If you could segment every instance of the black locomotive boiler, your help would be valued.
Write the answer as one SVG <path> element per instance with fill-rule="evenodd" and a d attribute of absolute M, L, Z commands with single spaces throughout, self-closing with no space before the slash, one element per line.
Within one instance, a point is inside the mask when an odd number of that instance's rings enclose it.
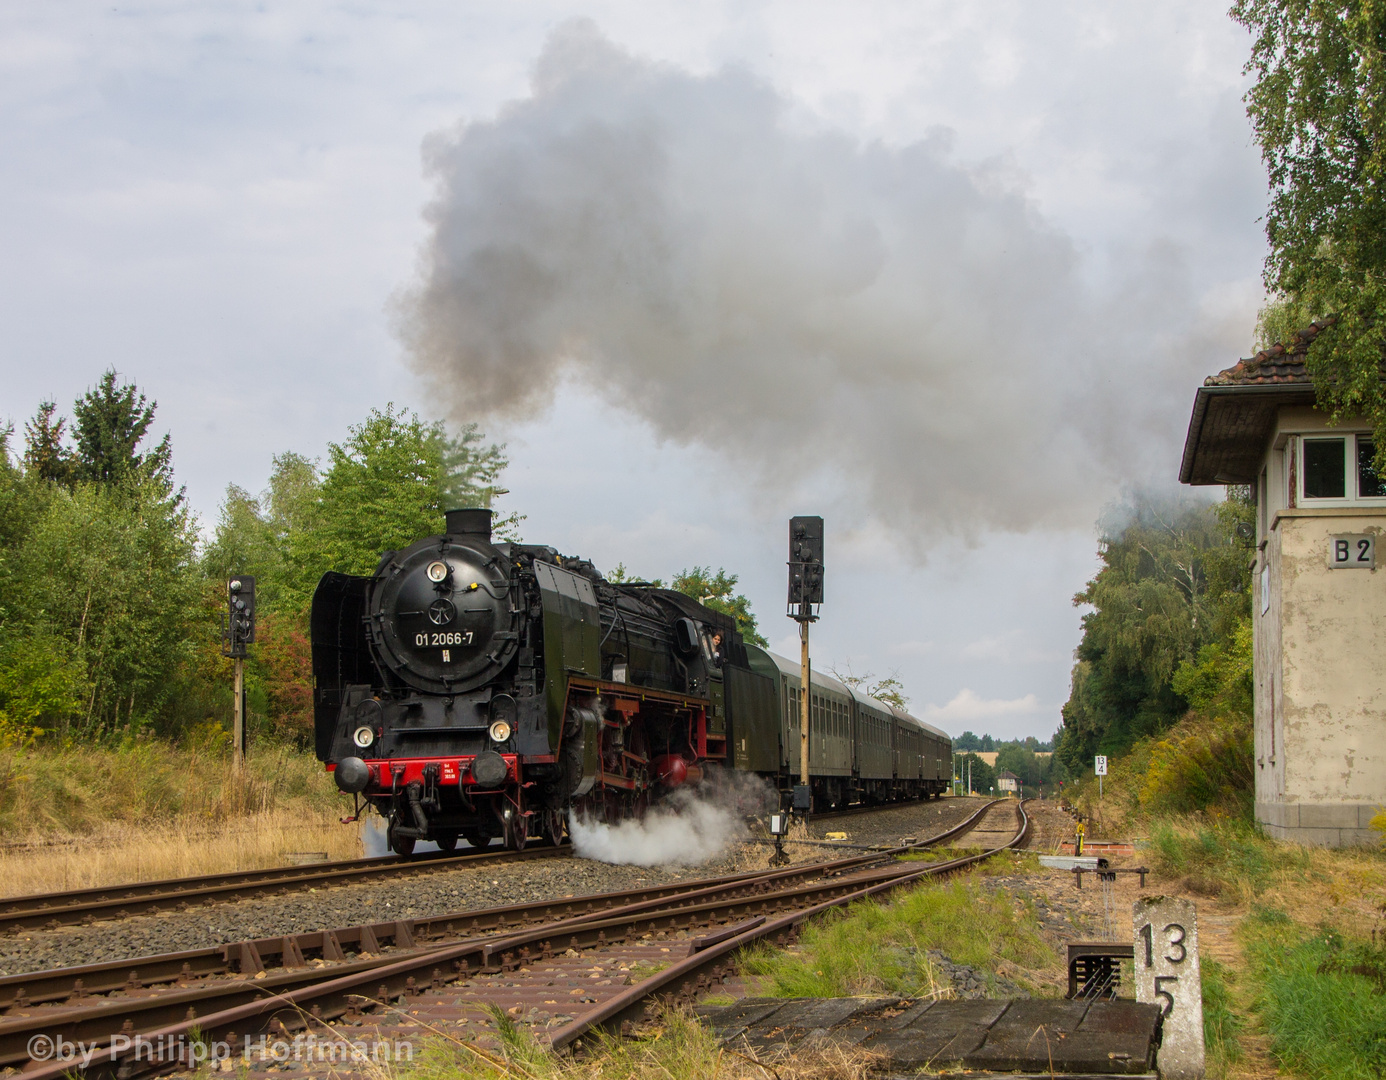
<path fill-rule="evenodd" d="M 451 850 L 461 837 L 478 847 L 498 837 L 518 849 L 534 834 L 559 842 L 569 811 L 608 821 L 634 816 L 679 786 L 698 784 L 717 770 L 754 771 L 783 793 L 798 781 L 800 680 L 798 666 L 742 641 L 734 620 L 670 589 L 608 582 L 588 561 L 560 556 L 552 547 L 493 541 L 490 510 L 448 511 L 444 532 L 383 556 L 371 577 L 325 573 L 314 595 L 311 615 L 316 751 L 343 791 L 361 796 L 387 818 L 390 847 L 405 855 L 423 838 Z M 815 807 L 941 795 L 951 778 L 952 743 L 944 733 L 815 672 L 811 687 L 810 770 Z"/>

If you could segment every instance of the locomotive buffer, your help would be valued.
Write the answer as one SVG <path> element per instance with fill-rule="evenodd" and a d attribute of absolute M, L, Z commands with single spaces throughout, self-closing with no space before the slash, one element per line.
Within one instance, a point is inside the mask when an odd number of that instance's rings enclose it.
<path fill-rule="evenodd" d="M 789 538 L 789 571 L 787 615 L 799 623 L 801 649 L 800 732 L 800 783 L 793 790 L 793 811 L 807 817 L 813 808 L 809 772 L 810 745 L 809 741 L 811 688 L 810 677 L 809 625 L 818 618 L 818 610 L 823 602 L 824 552 L 824 533 L 823 518 L 816 516 L 797 516 L 790 519 Z"/>

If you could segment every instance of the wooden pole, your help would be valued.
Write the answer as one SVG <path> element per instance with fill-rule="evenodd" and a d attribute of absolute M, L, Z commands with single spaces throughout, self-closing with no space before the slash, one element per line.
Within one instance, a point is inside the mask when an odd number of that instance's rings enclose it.
<path fill-rule="evenodd" d="M 800 772 L 801 784 L 806 786 L 810 784 L 809 773 L 810 746 L 809 739 L 811 685 L 810 678 L 809 620 L 803 618 L 800 622 L 801 646 L 801 679 L 800 726 L 801 730 L 800 749 Z"/>
<path fill-rule="evenodd" d="M 234 767 L 239 770 L 245 766 L 245 727 L 243 659 L 237 656 L 234 660 L 234 692 L 233 757 Z"/>

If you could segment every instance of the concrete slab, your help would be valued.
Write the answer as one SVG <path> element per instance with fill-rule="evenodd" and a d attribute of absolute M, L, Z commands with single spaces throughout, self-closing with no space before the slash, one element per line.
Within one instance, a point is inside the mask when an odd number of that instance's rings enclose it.
<path fill-rule="evenodd" d="M 963 1069 L 985 1073 L 1020 1072 L 1057 1076 L 1139 1076 L 1151 1073 L 1160 1036 L 1160 1006 L 1129 1001 L 1006 1000 L 942 1001 L 856 998 L 838 999 L 747 999 L 728 1006 L 698 1011 L 727 1045 L 746 1047 L 753 1051 L 823 1040 L 857 1046 L 882 1056 L 878 1070 L 891 1073 Z"/>

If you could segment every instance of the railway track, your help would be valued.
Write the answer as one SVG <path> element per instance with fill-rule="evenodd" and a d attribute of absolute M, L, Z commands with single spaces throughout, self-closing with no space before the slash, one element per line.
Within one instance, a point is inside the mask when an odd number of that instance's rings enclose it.
<path fill-rule="evenodd" d="M 946 843 L 997 814 L 1019 814 L 1019 826 L 1006 847 L 1022 842 L 1029 824 L 1018 804 L 987 803 L 967 821 L 919 845 L 818 863 L 630 891 L 302 934 L 157 957 L 0 979 L 0 1068 L 23 1066 L 30 1080 L 72 1072 L 83 1061 L 54 1059 L 36 1069 L 30 1058 L 34 1038 L 84 1047 L 87 1075 L 128 1079 L 143 1070 L 162 1070 L 189 1052 L 187 1038 L 193 1030 L 210 1043 L 242 1047 L 235 1034 L 362 1028 L 371 1006 L 392 1017 L 401 1010 L 387 1003 L 402 999 L 405 1013 L 477 1013 L 480 1001 L 515 1000 L 511 1014 L 537 1009 L 562 1025 L 549 1033 L 554 1047 L 567 1046 L 593 1025 L 617 1023 L 652 993 L 672 993 L 708 977 L 704 969 L 755 939 L 787 933 L 811 915 L 924 878 L 967 868 L 985 854 L 929 865 L 894 860 L 914 848 Z M 584 968 L 577 995 L 566 989 L 561 1001 L 554 983 L 570 976 L 585 954 L 603 957 L 598 970 L 627 954 L 626 981 L 635 964 L 673 960 L 672 966 L 613 996 L 611 986 Z M 416 1021 L 403 1017 L 396 1026 L 420 1034 Z"/>
<path fill-rule="evenodd" d="M 320 888 L 382 878 L 435 872 L 465 866 L 480 866 L 548 858 L 567 854 L 571 849 L 544 845 L 513 851 L 427 854 L 406 859 L 397 857 L 371 858 L 236 872 L 0 899 L 0 933 L 16 933 L 27 928 L 57 929 L 63 926 L 82 925 L 106 919 L 180 909 L 202 903 L 238 900 L 309 888 Z"/>
<path fill-rule="evenodd" d="M 523 852 L 499 852 L 435 853 L 405 858 L 390 856 L 227 873 L 0 899 L 0 934 L 14 934 L 26 929 L 53 929 L 142 914 L 156 913 L 198 904 L 246 899 L 308 888 L 321 888 L 373 879 L 436 871 L 463 866 L 480 866 L 550 857 L 567 850 L 534 844 Z M 915 805 L 904 802 L 813 815 L 813 823 Z"/>
<path fill-rule="evenodd" d="M 929 800 L 921 799 L 914 799 L 870 805 L 862 804 L 850 806 L 844 809 L 817 813 L 813 813 L 809 819 L 811 823 L 816 823 L 920 806 L 929 804 Z"/>

